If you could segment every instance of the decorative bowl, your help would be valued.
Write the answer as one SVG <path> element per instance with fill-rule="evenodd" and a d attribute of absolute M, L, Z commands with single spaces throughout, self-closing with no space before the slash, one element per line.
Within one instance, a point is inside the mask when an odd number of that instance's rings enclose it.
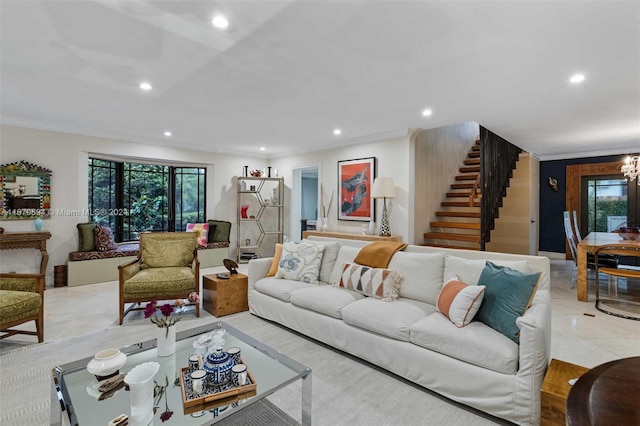
<path fill-rule="evenodd" d="M 102 380 L 118 373 L 120 368 L 125 365 L 128 356 L 117 349 L 107 349 L 97 353 L 92 360 L 88 363 L 87 368 L 88 372 L 95 375 L 100 380 Z"/>
<path fill-rule="evenodd" d="M 636 227 L 621 227 L 617 232 L 619 233 L 620 237 L 624 240 L 635 240 L 640 239 L 640 228 Z"/>

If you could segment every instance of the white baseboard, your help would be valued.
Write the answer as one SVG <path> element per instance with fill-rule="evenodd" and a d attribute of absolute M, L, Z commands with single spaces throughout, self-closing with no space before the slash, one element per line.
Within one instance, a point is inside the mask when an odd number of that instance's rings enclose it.
<path fill-rule="evenodd" d="M 539 251 L 538 254 L 540 256 L 544 256 L 549 258 L 550 259 L 562 260 L 566 260 L 566 255 L 563 251 L 562 253 L 558 252 L 553 252 Z"/>

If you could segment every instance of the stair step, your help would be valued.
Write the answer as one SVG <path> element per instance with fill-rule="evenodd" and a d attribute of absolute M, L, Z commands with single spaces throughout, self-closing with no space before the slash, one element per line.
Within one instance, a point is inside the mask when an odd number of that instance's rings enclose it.
<path fill-rule="evenodd" d="M 447 192 L 446 196 L 450 198 L 468 198 L 470 194 L 470 192 Z M 476 198 L 481 198 L 481 194 L 480 193 L 476 193 Z"/>
<path fill-rule="evenodd" d="M 455 183 L 451 185 L 451 189 L 469 189 L 473 188 L 474 184 L 474 183 L 469 182 L 467 183 Z"/>
<path fill-rule="evenodd" d="M 463 201 L 465 202 L 459 201 L 443 201 L 440 206 L 447 207 L 471 207 L 468 201 Z M 474 201 L 473 206 L 474 207 L 481 207 L 481 205 L 479 201 Z"/>
<path fill-rule="evenodd" d="M 459 172 L 462 173 L 479 173 L 480 171 L 480 166 L 478 165 L 474 166 L 462 167 L 460 167 Z"/>
<path fill-rule="evenodd" d="M 466 174 L 456 175 L 455 178 L 456 181 L 464 180 L 468 180 L 475 181 L 478 175 L 477 173 L 473 174 L 473 173 L 469 174 Z"/>
<path fill-rule="evenodd" d="M 476 218 L 480 219 L 481 217 L 481 213 L 479 212 L 469 212 L 447 211 L 437 211 L 436 214 L 437 217 L 455 217 L 472 218 Z M 468 208 L 468 203 L 467 206 Z"/>
<path fill-rule="evenodd" d="M 448 245 L 438 244 L 432 244 L 426 243 L 420 245 L 424 246 L 453 249 L 472 250 L 479 251 L 481 247 L 461 246 Z"/>
<path fill-rule="evenodd" d="M 468 158 L 480 158 L 480 152 L 478 151 L 473 151 L 468 154 Z"/>
<path fill-rule="evenodd" d="M 447 222 L 439 221 L 437 222 L 431 222 L 430 225 L 431 228 L 437 227 L 438 228 L 446 228 L 465 229 L 480 230 L 480 223 L 452 222 Z"/>
<path fill-rule="evenodd" d="M 476 243 L 480 243 L 480 235 L 466 234 L 448 233 L 432 232 L 424 233 L 424 238 L 427 239 L 443 240 L 464 241 L 472 242 Z"/>
<path fill-rule="evenodd" d="M 479 157 L 475 158 L 469 158 L 465 160 L 464 160 L 463 164 L 466 165 L 480 165 L 480 161 Z"/>

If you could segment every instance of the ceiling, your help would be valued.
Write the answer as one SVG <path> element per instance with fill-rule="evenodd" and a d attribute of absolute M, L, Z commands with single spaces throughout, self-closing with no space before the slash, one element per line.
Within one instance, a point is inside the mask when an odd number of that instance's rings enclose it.
<path fill-rule="evenodd" d="M 473 120 L 542 159 L 640 152 L 640 1 L 270 1 L 28 0 L 0 0 L 0 120 L 6 124 L 216 152 L 272 158 L 404 135 L 412 128 L 433 128 Z M 217 12 L 226 15 L 231 25 L 223 31 L 213 27 L 210 20 Z M 581 85 L 569 84 L 570 75 L 580 72 L 587 78 Z M 145 80 L 154 87 L 146 93 L 137 87 Z M 430 117 L 421 115 L 426 107 L 433 111 Z M 338 137 L 332 133 L 337 127 L 343 131 Z"/>

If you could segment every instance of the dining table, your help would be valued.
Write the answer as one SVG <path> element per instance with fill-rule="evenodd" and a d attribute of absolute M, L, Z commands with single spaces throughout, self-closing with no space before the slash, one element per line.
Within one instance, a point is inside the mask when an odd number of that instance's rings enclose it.
<path fill-rule="evenodd" d="M 587 302 L 588 298 L 587 273 L 588 275 L 587 258 L 589 253 L 593 253 L 596 248 L 603 245 L 618 244 L 624 243 L 629 246 L 636 246 L 640 247 L 640 240 L 624 240 L 618 233 L 612 232 L 591 232 L 578 244 L 577 257 L 577 300 Z"/>

